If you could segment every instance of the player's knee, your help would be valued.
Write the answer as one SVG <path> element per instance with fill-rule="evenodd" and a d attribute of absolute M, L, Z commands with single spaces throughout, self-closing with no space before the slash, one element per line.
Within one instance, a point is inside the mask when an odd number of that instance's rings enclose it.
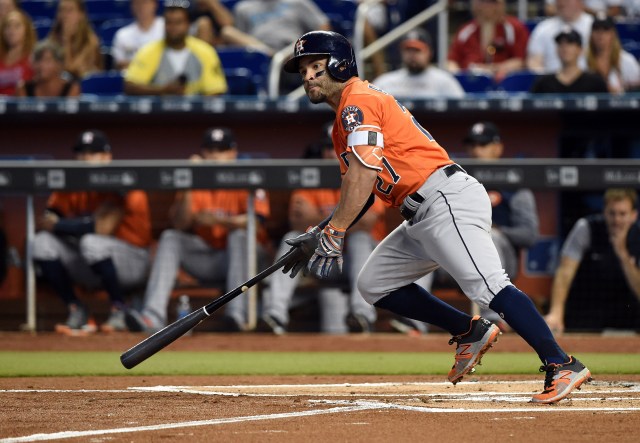
<path fill-rule="evenodd" d="M 363 268 L 358 277 L 357 282 L 357 286 L 358 290 L 363 298 L 368 304 L 373 305 L 385 295 L 373 289 L 375 286 L 371 284 L 371 279 L 367 272 L 363 272 L 367 268 Z"/>
<path fill-rule="evenodd" d="M 59 255 L 58 241 L 55 235 L 47 231 L 40 231 L 35 236 L 33 242 L 33 255 L 35 260 L 55 260 L 59 258 L 60 254 Z"/>
<path fill-rule="evenodd" d="M 104 236 L 97 234 L 85 234 L 80 238 L 79 246 L 80 254 L 86 259 L 88 263 L 95 263 L 103 260 L 109 257 L 109 253 L 104 241 Z"/>

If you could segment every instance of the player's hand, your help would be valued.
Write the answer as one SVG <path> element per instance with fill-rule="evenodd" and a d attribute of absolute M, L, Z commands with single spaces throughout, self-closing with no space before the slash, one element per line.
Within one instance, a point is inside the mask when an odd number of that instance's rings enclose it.
<path fill-rule="evenodd" d="M 344 243 L 344 239 L 346 231 L 335 227 L 330 223 L 324 229 L 320 235 L 317 248 L 308 265 L 308 270 L 320 279 L 324 279 L 337 276 L 342 273 L 342 268 L 343 262 L 342 251 Z"/>
<path fill-rule="evenodd" d="M 564 331 L 564 322 L 562 316 L 551 312 L 544 317 L 547 324 L 554 335 L 561 335 Z"/>
<path fill-rule="evenodd" d="M 307 265 L 318 244 L 318 239 L 321 232 L 319 227 L 315 226 L 308 229 L 305 233 L 293 238 L 284 240 L 286 243 L 296 248 L 296 253 L 291 256 L 284 265 L 282 272 L 286 274 L 290 271 L 290 277 L 294 278 L 302 268 L 304 274 L 307 275 Z"/>
<path fill-rule="evenodd" d="M 53 232 L 55 225 L 59 220 L 59 217 L 54 213 L 50 211 L 45 211 L 42 217 L 40 217 L 37 224 L 39 229 L 48 231 Z"/>

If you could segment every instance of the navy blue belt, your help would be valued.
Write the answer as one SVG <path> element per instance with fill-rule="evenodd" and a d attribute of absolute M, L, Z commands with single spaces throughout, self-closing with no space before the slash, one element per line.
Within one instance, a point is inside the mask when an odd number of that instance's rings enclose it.
<path fill-rule="evenodd" d="M 424 202 L 424 197 L 417 192 L 416 192 L 405 198 L 405 202 L 400 208 L 400 213 L 406 220 L 411 221 L 411 220 L 417 211 L 419 205 Z M 459 165 L 454 163 L 447 166 L 442 169 L 444 173 L 448 178 L 458 172 L 465 172 L 463 168 Z M 410 204 L 406 204 L 407 199 L 413 200 Z"/>

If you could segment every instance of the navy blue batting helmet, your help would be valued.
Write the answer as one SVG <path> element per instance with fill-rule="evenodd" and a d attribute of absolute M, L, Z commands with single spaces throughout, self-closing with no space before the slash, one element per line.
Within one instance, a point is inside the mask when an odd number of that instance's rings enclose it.
<path fill-rule="evenodd" d="M 330 31 L 312 31 L 301 36 L 296 42 L 294 48 L 294 56 L 285 63 L 284 70 L 290 73 L 298 73 L 299 58 L 310 55 L 323 55 L 329 58 L 327 67 L 330 74 L 335 78 L 341 81 L 345 81 L 354 76 L 358 76 L 357 66 L 353 49 L 349 41 L 345 37 L 338 33 Z"/>

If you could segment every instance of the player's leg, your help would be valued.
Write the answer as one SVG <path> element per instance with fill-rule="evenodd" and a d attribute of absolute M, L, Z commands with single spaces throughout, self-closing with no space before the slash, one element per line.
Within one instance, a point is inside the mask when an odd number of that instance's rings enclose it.
<path fill-rule="evenodd" d="M 345 320 L 349 312 L 349 307 L 348 296 L 343 293 L 342 289 L 334 287 L 321 287 L 318 292 L 318 301 L 320 309 L 320 331 L 327 334 L 344 334 L 349 332 Z"/>
<path fill-rule="evenodd" d="M 228 291 L 240 286 L 250 278 L 248 271 L 247 242 L 247 231 L 243 229 L 236 229 L 228 233 L 227 242 L 227 254 L 228 262 L 226 284 Z M 225 319 L 229 330 L 234 331 L 239 331 L 244 330 L 247 322 L 249 304 L 248 293 L 231 300 L 225 307 Z"/>
<path fill-rule="evenodd" d="M 296 288 L 302 277 L 302 272 L 299 272 L 294 278 L 290 278 L 289 274 L 277 271 L 267 279 L 268 287 L 264 290 L 262 300 L 262 305 L 259 328 L 260 331 L 271 332 L 277 335 L 285 334 L 289 319 L 289 307 Z M 275 257 L 281 257 L 292 248 L 282 240 Z M 294 238 L 303 233 L 296 231 L 291 231 L 284 236 L 283 239 Z"/>
<path fill-rule="evenodd" d="M 471 317 L 447 304 L 413 282 L 436 269 L 438 265 L 428 257 L 421 245 L 407 234 L 408 223 L 403 223 L 388 235 L 375 249 L 363 267 L 358 278 L 358 288 L 365 300 L 369 303 L 402 316 L 433 324 L 456 335 L 464 333 L 469 327 Z"/>
<path fill-rule="evenodd" d="M 67 306 L 68 316 L 64 324 L 56 325 L 56 332 L 75 334 L 79 332 L 86 333 L 95 332 L 96 328 L 89 315 L 88 308 L 77 298 L 74 288 L 75 277 L 81 276 L 85 274 L 92 274 L 78 252 L 77 248 L 51 233 L 42 231 L 35 235 L 33 246 L 34 258 L 43 279 L 47 281 Z"/>
<path fill-rule="evenodd" d="M 452 185 L 442 190 L 441 197 L 432 204 L 432 216 L 437 217 L 444 215 L 447 220 L 425 220 L 440 225 L 439 237 L 447 238 L 447 243 L 427 241 L 425 243 L 434 259 L 457 281 L 467 296 L 484 308 L 490 308 L 496 312 L 536 351 L 546 367 L 552 365 L 573 364 L 569 357 L 560 347 L 554 338 L 546 323 L 528 296 L 513 286 L 501 266 L 499 257 L 490 235 L 491 217 L 490 201 L 484 189 L 479 183 L 467 184 L 472 178 L 462 181 L 464 176 L 456 174 L 452 178 Z M 582 366 L 581 370 L 572 372 L 575 376 L 574 386 L 578 386 L 588 378 L 588 370 Z M 573 385 L 568 391 L 555 392 L 544 398 L 557 401 L 567 395 L 573 389 Z M 575 367 L 579 368 L 581 364 L 577 362 Z M 555 370 L 556 366 L 551 366 L 551 371 Z"/>
<path fill-rule="evenodd" d="M 352 324 L 352 329 L 357 332 L 371 332 L 375 323 L 377 317 L 375 308 L 364 300 L 357 287 L 357 278 L 366 261 L 373 251 L 375 247 L 375 242 L 370 233 L 363 231 L 355 231 L 348 234 L 346 252 L 344 260 L 345 270 L 349 280 L 351 290 L 348 297 L 350 324 Z"/>

